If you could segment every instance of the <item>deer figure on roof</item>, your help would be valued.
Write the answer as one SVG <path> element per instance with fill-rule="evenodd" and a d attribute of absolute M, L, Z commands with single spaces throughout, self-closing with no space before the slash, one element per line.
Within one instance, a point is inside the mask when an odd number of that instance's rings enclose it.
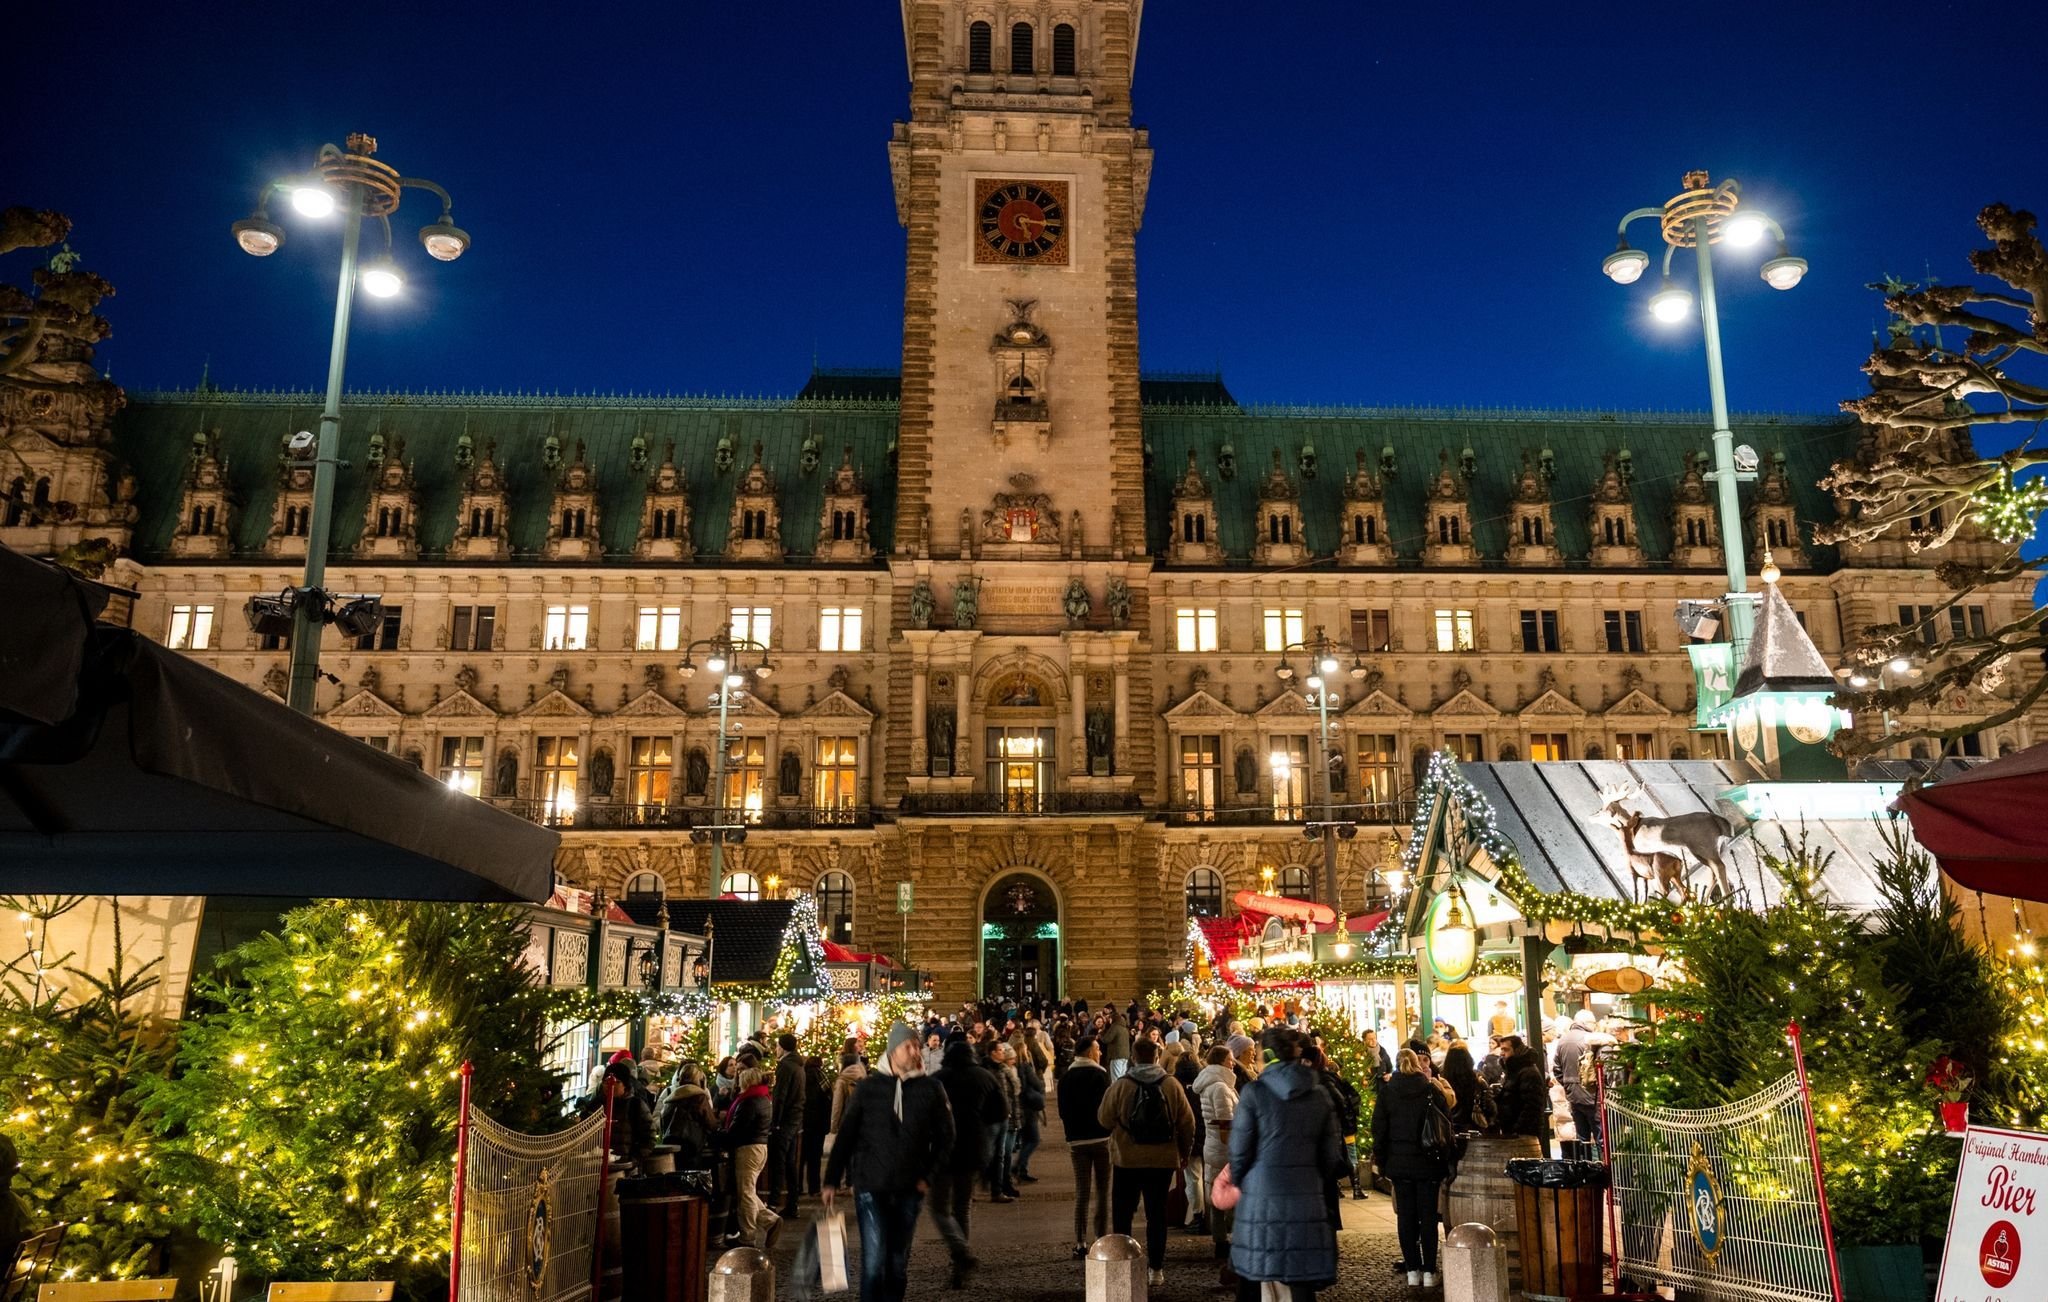
<path fill-rule="evenodd" d="M 1659 881 L 1668 895 L 1670 866 L 1657 861 L 1661 857 L 1675 857 L 1681 867 L 1677 884 L 1685 890 L 1686 876 L 1682 868 L 1686 854 L 1709 870 L 1715 898 L 1726 899 L 1733 895 L 1721 848 L 1735 835 L 1731 824 L 1717 812 L 1700 811 L 1670 816 L 1652 817 L 1623 807 L 1625 802 L 1645 794 L 1640 782 L 1632 781 L 1599 789 L 1600 807 L 1589 819 L 1613 828 L 1621 837 L 1633 874 L 1644 879 Z"/>

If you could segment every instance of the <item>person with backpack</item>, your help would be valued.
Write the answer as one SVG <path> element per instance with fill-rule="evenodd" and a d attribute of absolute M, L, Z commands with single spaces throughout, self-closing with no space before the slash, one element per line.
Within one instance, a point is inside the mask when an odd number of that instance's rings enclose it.
<path fill-rule="evenodd" d="M 704 1085 L 701 1070 L 688 1062 L 677 1069 L 674 1080 L 662 1100 L 657 1129 L 661 1142 L 676 1147 L 675 1168 L 680 1171 L 714 1169 L 717 1163 L 717 1148 L 713 1137 L 718 1128 L 710 1094 Z"/>
<path fill-rule="evenodd" d="M 1404 1270 L 1409 1287 L 1437 1287 L 1439 1195 L 1454 1153 L 1455 1133 L 1441 1091 L 1424 1073 L 1425 1056 L 1405 1047 L 1398 1057 L 1396 1073 L 1380 1094 L 1373 1118 L 1372 1147 L 1375 1166 L 1393 1182 L 1400 1258 L 1397 1270 Z"/>
<path fill-rule="evenodd" d="M 1183 1088 L 1158 1065 L 1159 1043 L 1141 1038 L 1131 1045 L 1132 1067 L 1109 1086 L 1098 1110 L 1098 1122 L 1110 1132 L 1112 1226 L 1116 1233 L 1130 1235 L 1137 1206 L 1143 1201 L 1147 1223 L 1146 1243 L 1150 1284 L 1163 1284 L 1168 1225 L 1167 1197 L 1174 1172 L 1193 1154 L 1196 1120 Z"/>

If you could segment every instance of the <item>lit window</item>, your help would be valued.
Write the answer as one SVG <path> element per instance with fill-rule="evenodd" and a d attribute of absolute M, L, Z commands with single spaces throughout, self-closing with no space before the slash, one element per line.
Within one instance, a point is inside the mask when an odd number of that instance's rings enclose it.
<path fill-rule="evenodd" d="M 545 618 L 544 650 L 583 650 L 587 648 L 589 625 L 589 608 L 583 605 L 549 606 Z"/>
<path fill-rule="evenodd" d="M 1217 611 L 1213 609 L 1181 608 L 1176 613 L 1176 650 L 1183 652 L 1216 652 L 1219 648 Z"/>
<path fill-rule="evenodd" d="M 825 809 L 850 809 L 858 803 L 857 740 L 849 736 L 818 737 L 814 770 L 815 806 Z"/>
<path fill-rule="evenodd" d="M 853 885 L 849 874 L 835 871 L 824 875 L 816 885 L 815 894 L 820 925 L 826 937 L 841 945 L 850 944 L 853 930 Z"/>
<path fill-rule="evenodd" d="M 1440 652 L 1468 651 L 1474 648 L 1473 615 L 1470 610 L 1438 609 L 1435 613 L 1436 649 Z"/>
<path fill-rule="evenodd" d="M 541 800 L 543 816 L 547 821 L 565 821 L 573 816 L 577 803 L 578 743 L 576 737 L 545 737 L 536 739 L 536 797 Z"/>
<path fill-rule="evenodd" d="M 203 650 L 210 648 L 215 608 L 211 605 L 173 605 L 166 645 L 172 650 Z"/>
<path fill-rule="evenodd" d="M 1483 734 L 1445 734 L 1442 749 L 1460 763 L 1473 763 L 1484 762 L 1485 751 Z"/>
<path fill-rule="evenodd" d="M 1223 880 L 1219 872 L 1211 868 L 1199 867 L 1190 872 L 1186 880 L 1185 899 L 1187 915 L 1192 918 L 1221 916 L 1223 904 Z"/>
<path fill-rule="evenodd" d="M 669 798 L 673 765 L 673 738 L 668 736 L 635 736 L 629 740 L 628 792 L 631 803 L 640 806 L 664 806 Z"/>
<path fill-rule="evenodd" d="M 480 736 L 452 736 L 442 738 L 439 779 L 450 788 L 472 796 L 481 796 L 484 761 L 484 738 Z"/>
<path fill-rule="evenodd" d="M 1305 867 L 1294 865 L 1283 868 L 1278 877 L 1278 887 L 1280 895 L 1286 899 L 1305 901 L 1312 899 L 1313 895 L 1311 874 Z"/>
<path fill-rule="evenodd" d="M 726 875 L 721 885 L 720 896 L 731 896 L 741 900 L 754 901 L 760 899 L 760 889 L 758 881 L 753 874 L 744 872 L 734 872 Z"/>
<path fill-rule="evenodd" d="M 734 641 L 755 643 L 764 648 L 771 646 L 771 608 L 765 607 L 735 606 L 730 610 L 730 634 Z"/>
<path fill-rule="evenodd" d="M 1310 772 L 1308 738 L 1304 736 L 1281 736 L 1270 741 L 1269 764 L 1272 774 L 1272 807 L 1275 817 L 1284 821 L 1305 818 L 1309 796 Z"/>
<path fill-rule="evenodd" d="M 1397 736 L 1389 734 L 1359 735 L 1356 749 L 1360 799 L 1366 807 L 1365 815 L 1374 821 L 1395 822 L 1393 806 L 1400 789 L 1401 763 Z"/>
<path fill-rule="evenodd" d="M 1218 734 L 1184 735 L 1179 739 L 1181 793 L 1180 802 L 1182 808 L 1196 812 L 1201 821 L 1212 819 L 1219 804 L 1222 788 L 1221 739 Z"/>
<path fill-rule="evenodd" d="M 1304 641 L 1304 616 L 1301 610 L 1266 609 L 1263 616 L 1264 636 L 1264 649 L 1269 652 L 1283 652 L 1289 648 L 1301 646 Z"/>
<path fill-rule="evenodd" d="M 828 606 L 821 609 L 819 635 L 819 650 L 827 652 L 857 652 L 862 648 L 863 628 L 862 608 Z"/>
<path fill-rule="evenodd" d="M 767 780 L 767 747 L 765 737 L 735 737 L 730 740 L 727 758 L 724 807 L 729 816 L 735 815 L 747 822 L 759 822 L 764 808 Z"/>
<path fill-rule="evenodd" d="M 1036 812 L 1042 809 L 1054 786 L 1055 731 L 1050 728 L 989 728 L 986 735 L 989 790 L 997 795 L 1003 809 L 1010 812 Z"/>
<path fill-rule="evenodd" d="M 672 651 L 680 647 L 681 613 L 680 607 L 639 607 L 636 641 L 636 649 L 643 651 L 655 650 Z"/>
<path fill-rule="evenodd" d="M 1570 759 L 1569 737 L 1565 734 L 1533 734 L 1529 740 L 1529 760 L 1537 762 L 1560 762 Z"/>

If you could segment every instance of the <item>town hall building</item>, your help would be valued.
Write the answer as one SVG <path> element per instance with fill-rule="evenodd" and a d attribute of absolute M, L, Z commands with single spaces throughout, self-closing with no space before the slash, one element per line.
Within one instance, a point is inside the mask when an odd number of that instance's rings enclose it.
<path fill-rule="evenodd" d="M 327 631 L 316 710 L 337 731 L 425 768 L 459 791 L 564 830 L 559 876 L 625 900 L 814 892 L 832 940 L 898 954 L 932 973 L 943 1001 L 996 992 L 1125 999 L 1165 982 L 1183 965 L 1187 915 L 1220 912 L 1243 889 L 1322 900 L 1321 773 L 1327 764 L 1337 814 L 1360 830 L 1338 844 L 1339 905 L 1356 914 L 1384 900 L 1420 768 L 1434 750 L 1483 761 L 1723 759 L 1717 734 L 1694 730 L 1695 683 L 1674 609 L 1725 590 L 1704 418 L 1578 412 L 1242 406 L 1218 375 L 1149 375 L 1141 369 L 1136 264 L 1154 149 L 1130 102 L 1142 0 L 903 0 L 911 104 L 885 148 L 907 246 L 902 364 L 892 373 L 817 371 L 780 401 L 352 393 L 345 402 L 329 589 L 382 595 L 382 622 L 357 638 Z M 31 388 L 0 379 L 0 436 L 11 450 L 0 541 L 37 555 L 106 537 L 138 627 L 256 689 L 283 696 L 288 639 L 251 632 L 243 603 L 299 581 L 312 507 L 312 473 L 285 441 L 318 420 L 316 393 L 120 392 L 75 357 Z M 1872 454 L 1874 437 L 1841 417 L 1737 416 L 1761 466 L 1744 496 L 1744 532 L 1823 654 L 1836 660 L 1854 630 L 1942 600 L 1931 560 L 1890 542 L 1839 552 L 1812 541 L 1837 508 L 1816 485 L 1835 459 Z M 685 648 L 727 627 L 768 647 L 774 673 L 732 706 L 722 767 L 711 677 L 682 669 Z M 1325 723 L 1303 686 L 1319 636 L 1342 645 Z M 1997 628 L 2031 599 L 2018 583 L 1954 613 Z M 727 820 L 748 826 L 712 878 L 712 847 L 691 832 Z M 1987 755 L 2036 740 L 2031 718 L 1968 743 Z"/>

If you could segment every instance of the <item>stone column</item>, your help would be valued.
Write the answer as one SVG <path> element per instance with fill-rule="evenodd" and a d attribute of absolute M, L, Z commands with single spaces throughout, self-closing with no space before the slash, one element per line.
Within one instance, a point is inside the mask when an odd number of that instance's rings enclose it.
<path fill-rule="evenodd" d="M 1086 730 L 1086 673 L 1082 667 L 1072 667 L 1070 671 L 1072 775 L 1085 777 L 1090 772 L 1088 760 Z"/>
<path fill-rule="evenodd" d="M 1127 661 L 1119 661 L 1116 667 L 1114 681 L 1114 755 L 1120 758 L 1126 754 L 1129 741 L 1129 669 Z"/>
<path fill-rule="evenodd" d="M 911 732 L 911 773 L 916 776 L 923 776 L 928 772 L 926 703 L 928 683 L 928 668 L 918 664 L 912 670 L 910 712 Z"/>
<path fill-rule="evenodd" d="M 956 700 L 955 737 L 953 763 L 953 775 L 957 777 L 967 775 L 968 738 L 970 734 L 971 664 L 960 666 L 955 675 Z"/>

